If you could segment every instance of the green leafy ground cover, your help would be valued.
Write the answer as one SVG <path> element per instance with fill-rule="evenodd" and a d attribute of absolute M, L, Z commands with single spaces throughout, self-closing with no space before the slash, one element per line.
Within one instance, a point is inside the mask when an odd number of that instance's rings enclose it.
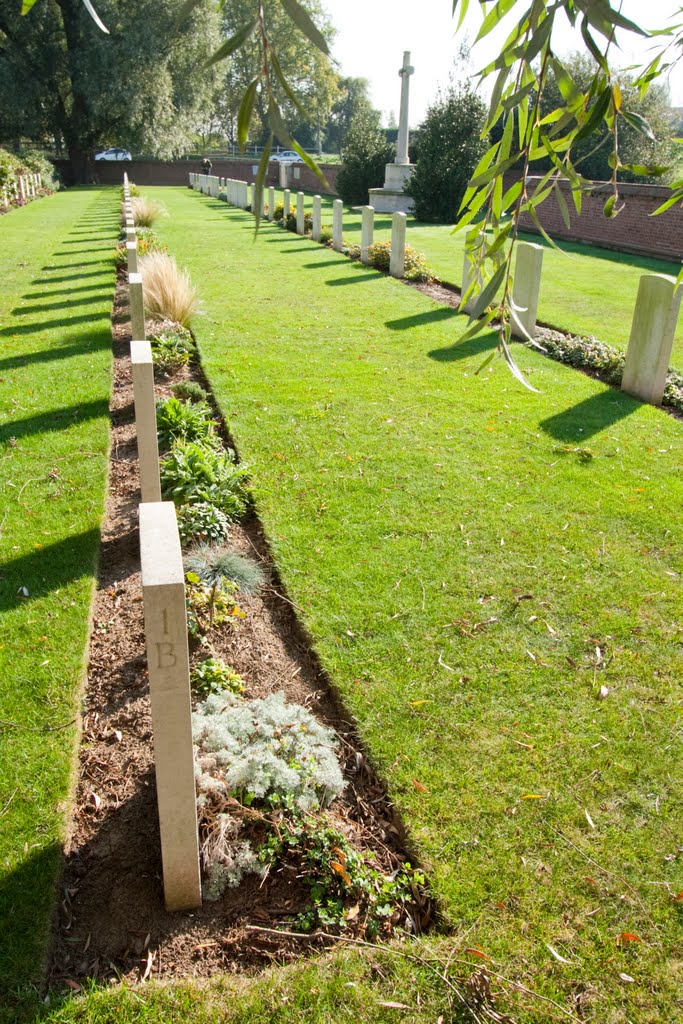
<path fill-rule="evenodd" d="M 115 194 L 111 191 L 81 190 L 51 196 L 0 219 L 0 492 L 0 523 L 0 865 L 0 1021 L 16 1022 L 24 1005 L 31 1005 L 30 985 L 39 980 L 53 902 L 53 889 L 63 835 L 75 736 L 74 720 L 82 674 L 107 467 L 111 352 L 110 321 L 114 274 L 110 257 L 118 226 Z"/>
<path fill-rule="evenodd" d="M 520 360 L 541 394 L 524 393 L 500 365 L 479 378 L 473 373 L 494 341 L 491 334 L 456 349 L 457 316 L 414 290 L 272 226 L 254 246 L 252 218 L 183 189 L 159 189 L 171 215 L 159 232 L 201 287 L 205 311 L 196 328 L 204 365 L 240 448 L 252 468 L 256 499 L 280 570 L 328 672 L 356 717 L 373 759 L 389 782 L 464 958 L 534 988 L 579 1017 L 615 1024 L 667 1022 L 680 1016 L 681 817 L 680 722 L 681 423 L 527 349 Z M 62 1010 L 58 1020 L 158 1020 L 175 998 L 188 1007 L 187 1020 L 227 1019 L 214 994 L 192 1001 L 189 986 L 106 994 Z M 334 989 L 333 969 L 314 965 L 299 975 L 284 975 L 288 1002 L 273 1012 L 278 982 L 260 983 L 233 1004 L 234 1019 L 254 1005 L 265 1020 L 325 1019 L 318 1006 Z M 434 1020 L 436 988 L 422 966 L 403 961 L 388 986 L 413 1008 L 410 1020 Z M 381 971 L 362 1011 L 351 1001 L 350 1016 L 375 1021 L 384 991 Z M 554 1008 L 523 998 L 513 1015 L 518 1022 L 553 1019 Z M 437 952 L 455 941 L 434 937 L 426 946 Z M 343 1008 L 326 1019 L 347 1019 Z"/>
<path fill-rule="evenodd" d="M 539 236 L 521 234 L 520 238 L 545 245 L 544 263 L 538 315 L 540 321 L 562 330 L 581 335 L 595 335 L 599 340 L 623 349 L 627 346 L 640 275 L 647 273 L 679 274 L 680 264 L 658 259 L 615 252 L 579 243 L 561 242 L 562 253 L 548 246 Z M 451 226 L 422 224 L 408 218 L 407 242 L 425 255 L 438 280 L 461 286 L 464 249 L 464 233 L 453 235 Z M 344 208 L 344 237 L 350 244 L 360 244 L 361 218 L 359 211 Z M 391 237 L 391 215 L 375 214 L 375 239 L 381 242 Z M 683 367 L 683 316 L 682 312 L 672 358 L 673 367 Z M 323 223 L 332 223 L 331 198 L 324 197 Z M 312 208 L 312 195 L 306 195 L 306 209 Z M 282 193 L 276 192 L 280 203 Z"/>

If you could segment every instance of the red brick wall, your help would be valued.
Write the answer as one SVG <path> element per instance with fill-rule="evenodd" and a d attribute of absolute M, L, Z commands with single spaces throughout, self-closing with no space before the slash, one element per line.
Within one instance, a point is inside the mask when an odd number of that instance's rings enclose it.
<path fill-rule="evenodd" d="M 188 183 L 189 172 L 201 173 L 201 160 L 157 161 L 141 161 L 127 162 L 95 161 L 93 167 L 95 180 L 102 184 L 121 184 L 124 169 L 128 174 L 129 179 L 139 185 L 184 185 Z M 290 167 L 290 187 L 294 190 L 303 190 L 336 195 L 335 186 L 339 165 L 321 165 L 330 187 L 326 189 L 312 171 L 303 164 Z M 214 159 L 211 174 L 221 177 L 229 177 L 250 182 L 254 180 L 257 164 L 250 160 L 226 160 Z M 279 185 L 279 164 L 271 162 L 268 170 L 267 185 Z M 56 161 L 67 183 L 69 166 L 67 161 Z M 299 179 L 294 178 L 295 170 L 299 170 Z"/>
<path fill-rule="evenodd" d="M 675 260 L 683 260 L 683 208 L 679 204 L 656 217 L 650 216 L 670 195 L 670 191 L 658 185 L 619 185 L 619 205 L 624 204 L 621 212 L 614 218 L 605 217 L 602 211 L 611 189 L 609 184 L 598 184 L 593 194 L 583 195 L 581 215 L 577 215 L 567 181 L 560 184 L 565 196 L 570 218 L 570 229 L 566 227 L 555 196 L 552 192 L 538 210 L 539 221 L 552 238 L 579 241 L 628 252 L 640 253 Z M 536 233 L 536 229 L 528 215 L 523 215 L 519 223 L 523 230 Z"/>

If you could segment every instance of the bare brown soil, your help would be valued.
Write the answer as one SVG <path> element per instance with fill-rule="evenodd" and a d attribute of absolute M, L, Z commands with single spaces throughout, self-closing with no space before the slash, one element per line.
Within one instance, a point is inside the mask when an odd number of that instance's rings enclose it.
<path fill-rule="evenodd" d="M 137 524 L 138 482 L 133 400 L 128 351 L 130 340 L 124 282 L 120 277 L 113 315 L 114 383 L 111 405 L 112 441 L 109 489 L 102 535 L 72 825 L 66 846 L 48 979 L 52 986 L 78 988 L 85 979 L 203 976 L 218 971 L 247 971 L 306 952 L 307 943 L 286 936 L 248 931 L 249 924 L 278 929 L 307 908 L 308 890 L 293 856 L 262 880 L 251 875 L 219 900 L 190 913 L 169 913 L 164 909 L 144 635 Z M 303 704 L 339 733 L 348 788 L 332 809 L 334 824 L 359 848 L 364 849 L 383 872 L 393 872 L 407 857 L 405 834 L 382 785 L 370 766 L 351 723 L 310 647 L 274 569 L 260 523 L 254 516 L 231 532 L 231 540 L 239 551 L 259 560 L 269 580 L 261 596 L 239 599 L 247 618 L 212 638 L 213 648 L 247 681 L 249 698 L 283 690 L 288 700 Z M 417 891 L 409 914 L 417 931 L 428 927 L 434 910 L 426 894 Z M 178 377 L 191 377 L 206 385 L 199 370 L 183 370 Z M 159 387 L 160 397 L 170 393 L 169 381 Z"/>

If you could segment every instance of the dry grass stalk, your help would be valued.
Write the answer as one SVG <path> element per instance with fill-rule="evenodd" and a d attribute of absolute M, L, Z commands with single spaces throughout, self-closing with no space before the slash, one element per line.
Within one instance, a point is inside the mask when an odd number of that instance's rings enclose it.
<path fill-rule="evenodd" d="M 139 260 L 139 267 L 143 281 L 145 310 L 147 316 L 153 319 L 176 321 L 186 327 L 198 311 L 198 296 L 187 271 L 179 268 L 174 258 L 164 253 L 150 253 Z"/>
<path fill-rule="evenodd" d="M 133 196 L 130 201 L 135 225 L 139 227 L 152 227 L 157 220 L 162 217 L 167 215 L 166 211 L 163 205 L 156 200 L 147 198 L 143 196 Z"/>

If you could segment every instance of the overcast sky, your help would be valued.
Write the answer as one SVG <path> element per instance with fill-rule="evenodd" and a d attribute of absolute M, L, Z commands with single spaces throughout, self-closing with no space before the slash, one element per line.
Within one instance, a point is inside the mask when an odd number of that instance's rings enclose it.
<path fill-rule="evenodd" d="M 338 32 L 333 51 L 343 74 L 368 78 L 373 104 L 384 112 L 385 120 L 391 110 L 398 116 L 400 89 L 398 73 L 404 50 L 410 50 L 415 73 L 411 78 L 410 120 L 412 127 L 418 124 L 440 85 L 447 85 L 460 40 L 468 34 L 470 42 L 475 38 L 480 20 L 478 3 L 473 2 L 464 25 L 455 38 L 455 24 L 450 15 L 452 0 L 327 0 L 327 8 Z M 678 0 L 623 0 L 622 13 L 651 30 L 683 19 L 674 17 L 682 4 Z M 472 48 L 472 70 L 478 70 L 500 53 L 500 43 L 509 33 L 512 23 L 508 17 L 503 31 L 493 34 Z M 621 66 L 647 61 L 651 40 L 640 42 L 637 36 L 621 34 L 622 46 L 618 61 Z M 560 54 L 583 48 L 580 33 L 572 31 L 565 18 L 561 16 L 561 29 L 555 28 L 554 45 Z M 669 82 L 672 105 L 683 106 L 683 62 L 673 73 Z"/>

